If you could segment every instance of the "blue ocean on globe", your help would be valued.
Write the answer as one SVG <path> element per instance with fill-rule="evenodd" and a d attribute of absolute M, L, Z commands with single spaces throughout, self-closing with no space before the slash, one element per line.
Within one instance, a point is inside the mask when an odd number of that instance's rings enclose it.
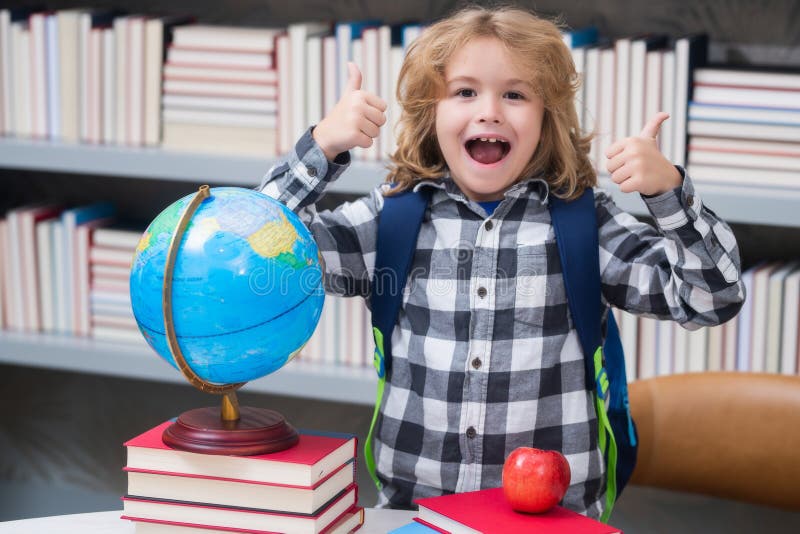
<path fill-rule="evenodd" d="M 192 217 L 179 247 L 174 270 L 172 296 L 173 318 L 177 340 L 185 359 L 196 375 L 205 381 L 221 385 L 248 381 L 273 373 L 292 359 L 312 335 L 321 314 L 324 298 L 321 267 L 316 242 L 300 219 L 280 202 L 253 190 L 232 187 L 210 188 L 210 197 L 204 200 Z M 165 335 L 162 298 L 166 258 L 171 239 L 181 217 L 195 195 L 189 195 L 170 205 L 152 221 L 139 242 L 131 269 L 130 294 L 134 316 L 141 332 L 150 346 L 177 369 Z"/>

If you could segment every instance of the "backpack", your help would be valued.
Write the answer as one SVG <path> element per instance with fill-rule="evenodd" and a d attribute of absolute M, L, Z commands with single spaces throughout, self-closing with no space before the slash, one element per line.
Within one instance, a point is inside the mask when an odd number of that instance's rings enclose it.
<path fill-rule="evenodd" d="M 616 323 L 612 314 L 607 314 L 605 343 L 602 334 L 602 316 L 605 311 L 601 301 L 598 231 L 593 189 L 587 188 L 581 197 L 568 202 L 551 195 L 549 205 L 560 256 L 570 312 L 579 336 L 585 362 L 587 389 L 593 392 L 599 428 L 598 442 L 606 464 L 607 481 L 606 506 L 601 520 L 607 522 L 615 502 L 629 480 L 636 462 L 637 448 L 637 432 L 629 408 L 624 356 Z M 420 192 L 408 191 L 384 198 L 384 205 L 379 217 L 375 269 L 384 281 L 388 278 L 398 283 L 382 283 L 380 289 L 376 291 L 374 276 L 370 300 L 375 348 L 373 363 L 379 376 L 376 403 L 365 447 L 365 460 L 371 476 L 379 490 L 381 485 L 376 475 L 372 444 L 373 433 L 383 395 L 387 371 L 391 364 L 391 337 L 402 301 L 403 292 L 415 251 L 420 226 L 430 198 L 430 192 L 426 190 Z M 595 268 L 586 270 L 586 264 Z"/>

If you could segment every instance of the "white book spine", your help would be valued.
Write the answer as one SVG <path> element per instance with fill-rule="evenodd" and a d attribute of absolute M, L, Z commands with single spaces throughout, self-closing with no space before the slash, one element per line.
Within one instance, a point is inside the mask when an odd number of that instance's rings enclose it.
<path fill-rule="evenodd" d="M 626 360 L 626 373 L 628 377 L 642 378 L 639 369 L 638 336 L 638 320 L 636 316 L 627 312 L 621 311 L 620 310 L 618 324 L 623 350 Z"/>
<path fill-rule="evenodd" d="M 144 93 L 145 73 L 144 55 L 145 33 L 145 21 L 143 17 L 132 17 L 129 22 L 129 40 L 130 48 L 129 53 L 130 63 L 128 68 L 130 73 L 127 109 L 129 110 L 127 115 L 128 143 L 134 146 L 141 146 L 144 142 L 144 111 L 145 97 Z"/>
<path fill-rule="evenodd" d="M 6 315 L 5 310 L 7 306 L 7 293 L 9 285 L 7 277 L 8 271 L 8 259 L 10 256 L 10 251 L 7 244 L 7 223 L 4 218 L 0 218 L 0 329 L 6 328 Z M 1 17 L 3 12 L 0 12 Z"/>
<path fill-rule="evenodd" d="M 387 123 L 388 131 L 383 134 L 389 138 L 389 145 L 386 155 L 394 154 L 397 149 L 398 130 L 402 111 L 396 92 L 399 81 L 399 76 L 405 56 L 405 52 L 403 48 L 399 46 L 391 47 L 390 56 L 391 69 L 390 74 L 390 85 L 391 89 L 387 95 L 388 99 L 388 112 Z"/>
<path fill-rule="evenodd" d="M 661 110 L 669 114 L 670 119 L 662 123 L 661 134 L 659 142 L 661 151 L 668 160 L 675 162 L 674 145 L 674 136 L 675 118 L 674 114 L 675 96 L 675 54 L 673 50 L 663 51 L 662 62 L 661 91 Z"/>
<path fill-rule="evenodd" d="M 570 49 L 577 75 L 581 81 L 575 93 L 575 108 L 580 128 L 583 130 L 585 126 L 584 112 L 585 102 L 585 91 L 586 87 L 585 80 L 585 69 L 586 47 L 579 47 Z"/>
<path fill-rule="evenodd" d="M 390 113 L 388 104 L 394 99 L 392 95 L 394 87 L 392 83 L 391 46 L 391 26 L 383 25 L 378 29 L 377 38 L 377 54 L 378 86 L 377 93 L 387 104 L 386 114 Z M 393 149 L 394 142 L 392 134 L 390 117 L 387 117 L 387 122 L 381 129 L 376 150 L 378 160 L 387 159 L 389 154 Z"/>
<path fill-rule="evenodd" d="M 79 140 L 82 142 L 87 142 L 89 135 L 89 115 L 90 99 L 88 79 L 89 79 L 89 43 L 91 27 L 91 13 L 81 13 L 80 18 L 78 36 L 78 85 L 77 83 L 79 98 L 78 118 Z"/>
<path fill-rule="evenodd" d="M 629 96 L 628 123 L 626 128 L 627 136 L 637 135 L 641 130 L 645 123 L 651 117 L 645 112 L 646 102 L 647 77 L 649 73 L 647 66 L 647 56 L 646 43 L 641 40 L 636 40 L 631 43 L 629 51 L 630 56 L 629 67 Z"/>
<path fill-rule="evenodd" d="M 700 328 L 700 329 L 688 332 L 687 367 L 687 372 L 702 372 L 707 370 L 707 346 L 708 332 L 707 328 Z"/>
<path fill-rule="evenodd" d="M 30 63 L 31 103 L 32 114 L 31 119 L 31 136 L 42 140 L 48 136 L 47 116 L 48 118 L 46 81 L 47 77 L 46 44 L 45 13 L 35 13 L 30 16 L 30 53 L 28 59 Z"/>
<path fill-rule="evenodd" d="M 674 336 L 673 335 L 673 323 L 670 321 L 658 321 L 657 328 L 658 350 L 658 363 L 657 374 L 660 376 L 668 375 L 673 373 Z"/>
<path fill-rule="evenodd" d="M 59 41 L 57 15 L 47 15 L 46 22 L 46 53 L 47 75 L 46 85 L 48 117 L 48 133 L 50 138 L 58 139 L 62 137 L 61 124 L 61 103 L 60 82 L 60 66 L 58 45 Z"/>
<path fill-rule="evenodd" d="M 638 344 L 639 366 L 639 370 L 640 378 L 645 379 L 653 377 L 657 374 L 658 363 L 656 360 L 656 320 L 648 317 L 639 317 L 639 340 Z"/>
<path fill-rule="evenodd" d="M 738 331 L 738 322 L 736 319 L 732 319 L 723 325 L 724 329 L 723 371 L 737 371 Z"/>
<path fill-rule="evenodd" d="M 31 92 L 31 78 L 29 54 L 30 46 L 30 31 L 19 22 L 12 25 L 14 37 L 13 47 L 14 55 L 14 75 L 16 79 L 14 100 L 15 104 L 15 113 L 16 135 L 20 137 L 30 137 L 32 132 L 32 124 L 31 119 L 33 115 Z"/>
<path fill-rule="evenodd" d="M 690 45 L 689 40 L 685 38 L 677 41 L 675 47 L 675 104 L 673 120 L 674 124 L 673 133 L 673 156 L 672 163 L 683 166 L 686 162 L 685 158 L 686 146 L 686 119 L 687 111 L 684 107 L 688 105 L 689 83 L 690 75 L 689 71 L 690 67 L 689 61 Z"/>
<path fill-rule="evenodd" d="M 364 70 L 363 51 L 362 39 L 354 39 L 351 43 L 352 62 L 356 64 L 363 75 Z M 351 151 L 355 159 L 363 160 L 366 159 L 366 149 L 360 147 L 356 147 Z"/>
<path fill-rule="evenodd" d="M 623 38 L 615 41 L 613 53 L 615 58 L 615 66 L 612 70 L 615 77 L 613 88 L 615 96 L 612 106 L 614 117 L 612 133 L 612 141 L 620 140 L 630 135 L 629 128 L 629 117 L 632 104 L 631 95 L 631 39 Z"/>
<path fill-rule="evenodd" d="M 653 116 L 661 110 L 661 77 L 663 52 L 659 50 L 651 51 L 646 54 L 646 68 L 644 98 L 644 114 L 641 118 L 641 125 L 634 132 L 639 133 L 645 122 L 650 120 Z M 631 127 L 635 128 L 632 116 Z M 663 137 L 663 133 L 660 133 L 659 140 Z"/>
<path fill-rule="evenodd" d="M 292 131 L 293 133 L 292 120 L 292 102 L 295 97 L 291 92 L 292 83 L 291 46 L 289 37 L 285 34 L 276 39 L 276 51 L 278 75 L 278 103 L 279 107 L 278 116 L 278 153 L 285 154 L 291 150 L 293 146 Z"/>
<path fill-rule="evenodd" d="M 10 11 L 3 8 L 0 12 L 0 135 L 5 135 L 13 132 L 11 120 L 12 88 L 12 81 L 11 70 L 12 62 L 11 33 Z M 2 326 L 2 320 L 0 317 L 0 326 Z"/>
<path fill-rule="evenodd" d="M 161 141 L 161 99 L 164 32 L 163 22 L 159 17 L 146 20 L 144 31 L 144 51 L 145 55 L 143 68 L 144 74 L 143 117 L 144 122 L 143 129 L 143 144 L 150 146 L 156 146 Z"/>
<path fill-rule="evenodd" d="M 585 132 L 590 133 L 596 133 L 598 124 L 599 102 L 600 48 L 589 48 L 586 54 L 586 67 L 584 79 L 584 98 L 583 127 Z M 590 160 L 596 162 L 599 154 L 599 141 L 593 140 L 590 152 Z"/>
<path fill-rule="evenodd" d="M 615 52 L 613 48 L 601 50 L 600 83 L 599 113 L 597 125 L 598 135 L 596 139 L 598 146 L 596 165 L 598 174 L 607 174 L 607 158 L 605 154 L 607 149 L 612 143 L 613 136 L 615 132 L 615 115 L 614 111 L 615 99 Z"/>
<path fill-rule="evenodd" d="M 322 84 L 323 88 L 323 102 L 322 117 L 329 115 L 337 102 L 338 88 L 338 74 L 337 45 L 335 36 L 325 36 L 322 40 L 322 56 L 323 78 Z"/>
<path fill-rule="evenodd" d="M 22 291 L 22 271 L 24 267 L 22 263 L 22 247 L 20 241 L 20 216 L 17 210 L 9 212 L 7 219 L 7 241 L 10 253 L 8 266 L 9 274 L 7 289 L 9 296 L 7 311 L 9 329 L 21 331 L 26 329 L 24 306 L 24 297 Z"/>
<path fill-rule="evenodd" d="M 114 74 L 116 92 L 115 97 L 114 142 L 121 145 L 129 144 L 128 133 L 128 121 L 127 112 L 130 95 L 129 80 L 128 38 L 129 28 L 129 17 L 115 17 L 113 24 L 114 38 L 115 76 Z"/>
<path fill-rule="evenodd" d="M 107 28 L 102 31 L 103 48 L 102 85 L 102 95 L 103 109 L 102 114 L 103 120 L 101 141 L 106 144 L 112 144 L 116 142 L 115 118 L 116 112 L 116 74 L 115 55 L 116 53 L 114 31 L 112 28 Z"/>
<path fill-rule="evenodd" d="M 688 331 L 677 323 L 674 323 L 673 328 L 673 334 L 674 338 L 673 345 L 674 353 L 673 364 L 674 374 L 680 374 L 688 372 Z"/>
<path fill-rule="evenodd" d="M 724 336 L 724 325 L 717 326 L 708 328 L 708 355 L 707 370 L 714 372 L 723 370 L 723 358 Z"/>
<path fill-rule="evenodd" d="M 64 229 L 64 225 L 62 221 L 56 221 L 53 226 L 53 234 L 52 232 L 54 264 L 63 267 L 55 269 L 55 289 L 53 293 L 55 300 L 55 304 L 54 308 L 55 312 L 55 330 L 59 333 L 68 333 L 67 322 L 68 308 L 67 293 L 66 295 L 67 278 L 65 266 L 66 263 Z"/>
<path fill-rule="evenodd" d="M 79 77 L 79 33 L 80 13 L 76 11 L 61 11 L 57 12 L 58 40 L 59 88 L 61 101 L 60 112 L 61 140 L 74 143 L 79 141 L 80 82 Z"/>
<path fill-rule="evenodd" d="M 56 221 L 52 220 L 46 220 L 36 224 L 37 268 L 39 291 L 39 305 L 41 317 L 41 329 L 45 332 L 51 332 L 55 331 L 54 310 L 54 274 L 58 267 L 53 261 L 52 248 L 52 237 L 53 227 Z"/>
<path fill-rule="evenodd" d="M 312 36 L 307 39 L 306 45 L 307 49 L 305 66 L 306 70 L 306 87 L 307 85 L 305 119 L 308 126 L 317 124 L 323 119 L 322 99 L 323 95 L 322 58 L 322 38 L 319 36 Z"/>
<path fill-rule="evenodd" d="M 362 89 L 372 94 L 380 96 L 380 74 L 378 65 L 379 57 L 379 53 L 378 28 L 369 28 L 364 30 L 362 37 Z M 380 137 L 384 134 L 381 132 L 377 138 L 373 139 L 372 145 L 364 150 L 364 159 L 372 161 L 378 160 L 380 152 L 379 148 L 380 144 Z"/>
<path fill-rule="evenodd" d="M 781 367 L 781 373 L 789 375 L 798 374 L 798 358 L 800 358 L 800 307 L 800 269 L 791 274 L 787 278 L 784 288 L 782 320 Z"/>

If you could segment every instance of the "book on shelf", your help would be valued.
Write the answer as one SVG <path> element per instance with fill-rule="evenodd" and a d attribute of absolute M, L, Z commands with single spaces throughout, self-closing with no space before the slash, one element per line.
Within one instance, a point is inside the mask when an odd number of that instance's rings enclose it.
<path fill-rule="evenodd" d="M 10 255 L 7 246 L 6 230 L 7 224 L 5 218 L 0 218 L 0 329 L 6 329 L 6 301 L 8 284 L 6 277 L 8 270 L 7 265 L 8 259 Z"/>
<path fill-rule="evenodd" d="M 695 84 L 693 100 L 699 103 L 713 103 L 727 105 L 771 107 L 776 108 L 785 108 L 793 110 L 800 110 L 800 88 L 791 90 L 785 89 L 768 89 L 745 87 L 717 86 L 715 85 Z"/>
<path fill-rule="evenodd" d="M 268 533 L 285 532 L 315 534 L 323 532 L 349 512 L 357 505 L 357 485 L 351 485 L 315 514 L 299 514 L 266 509 L 260 509 L 203 505 L 195 503 L 134 497 L 128 496 L 123 497 L 123 519 L 140 522 L 159 522 L 196 527 L 206 527 Z"/>
<path fill-rule="evenodd" d="M 788 126 L 792 125 L 800 126 L 800 109 L 774 108 L 759 106 L 728 105 L 716 103 L 705 103 L 693 101 L 689 103 L 689 120 L 702 120 L 737 123 L 742 124 L 770 124 Z"/>
<path fill-rule="evenodd" d="M 695 82 L 706 85 L 749 87 L 758 87 L 791 90 L 800 90 L 800 71 L 795 67 L 781 68 L 773 66 L 767 67 L 761 67 L 750 65 L 711 65 L 705 68 L 697 69 L 695 73 Z"/>
<path fill-rule="evenodd" d="M 261 483 L 251 481 L 217 477 L 157 472 L 131 468 L 126 468 L 128 481 L 128 496 L 246 508 L 278 510 L 283 512 L 313 515 L 317 513 L 327 504 L 355 482 L 355 466 L 353 458 L 337 468 L 314 486 L 296 486 Z"/>
<path fill-rule="evenodd" d="M 251 534 L 259 534 L 258 531 L 234 529 L 232 528 L 219 529 L 203 527 L 193 527 L 176 524 L 149 522 L 140 521 L 135 523 L 135 534 L 229 534 L 239 532 Z M 354 506 L 323 531 L 322 534 L 347 534 L 357 530 L 364 524 L 364 510 L 362 507 Z M 274 534 L 272 533 L 261 533 L 264 534 Z"/>
<path fill-rule="evenodd" d="M 782 315 L 784 310 L 783 303 L 785 296 L 785 283 L 788 276 L 800 267 L 800 262 L 785 262 L 775 269 L 769 278 L 765 290 L 767 294 L 766 331 L 765 363 L 764 370 L 769 373 L 779 373 L 781 369 Z"/>
<path fill-rule="evenodd" d="M 225 82 L 267 84 L 277 85 L 278 79 L 276 69 L 247 69 L 227 67 L 221 67 L 210 69 L 200 66 L 192 66 L 182 65 L 166 62 L 163 69 L 163 76 L 165 80 L 209 82 Z"/>
<path fill-rule="evenodd" d="M 291 448 L 270 454 L 245 457 L 237 456 L 208 455 L 173 449 L 164 444 L 161 437 L 164 430 L 171 422 L 167 421 L 126 442 L 128 456 L 127 467 L 134 469 L 236 479 L 256 482 L 311 487 L 319 483 L 341 466 L 356 456 L 356 438 L 347 434 L 301 431 L 298 444 Z"/>
<path fill-rule="evenodd" d="M 219 25 L 197 24 L 190 24 L 174 29 L 172 43 L 178 47 L 190 49 L 212 49 L 236 52 L 244 52 L 270 54 L 274 51 L 274 38 L 284 30 L 275 28 L 240 27 Z"/>
<path fill-rule="evenodd" d="M 784 284 L 782 323 L 781 356 L 781 373 L 791 375 L 797 374 L 800 367 L 800 268 L 789 274 L 786 278 Z"/>
<path fill-rule="evenodd" d="M 415 503 L 420 507 L 416 520 L 440 532 L 454 534 L 504 534 L 512 532 L 562 533 L 567 532 L 574 534 L 601 534 L 621 533 L 618 529 L 559 506 L 540 514 L 527 514 L 514 511 L 506 500 L 502 488 L 492 488 L 483 490 L 417 499 Z"/>
<path fill-rule="evenodd" d="M 685 166 L 686 158 L 687 113 L 688 103 L 693 100 L 693 76 L 696 69 L 705 65 L 708 57 L 708 36 L 704 34 L 694 34 L 677 39 L 675 43 L 675 103 L 673 121 L 673 134 L 674 132 L 672 163 Z"/>

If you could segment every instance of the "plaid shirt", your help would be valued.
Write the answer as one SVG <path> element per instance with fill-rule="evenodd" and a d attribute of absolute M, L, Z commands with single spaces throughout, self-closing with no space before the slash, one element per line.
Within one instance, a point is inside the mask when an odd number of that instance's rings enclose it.
<path fill-rule="evenodd" d="M 374 442 L 378 475 L 384 484 L 378 505 L 409 506 L 414 498 L 500 486 L 503 461 L 515 447 L 530 446 L 564 452 L 573 473 L 564 506 L 598 519 L 604 509 L 605 468 L 598 442 L 598 427 L 592 394 L 585 386 L 585 370 L 580 343 L 569 312 L 558 253 L 547 205 L 549 191 L 546 182 L 532 177 L 513 186 L 491 216 L 464 196 L 452 180 L 445 177 L 415 186 L 434 189 L 421 229 L 397 324 L 391 337 L 392 367 L 385 388 Z M 607 194 L 596 191 L 603 298 L 607 304 L 638 314 L 675 320 L 688 328 L 718 324 L 735 316 L 744 298 L 737 245 L 730 228 L 703 205 L 686 176 L 682 187 L 644 201 L 657 223 L 656 229 L 619 210 Z M 261 191 L 281 201 L 303 218 L 315 237 L 325 261 L 325 289 L 339 295 L 368 297 L 375 256 L 378 218 L 383 205 L 382 184 L 367 196 L 321 213 L 313 207 L 328 185 L 344 171 L 350 159 L 346 153 L 329 163 L 308 130 L 290 154 L 267 173 Z"/>

